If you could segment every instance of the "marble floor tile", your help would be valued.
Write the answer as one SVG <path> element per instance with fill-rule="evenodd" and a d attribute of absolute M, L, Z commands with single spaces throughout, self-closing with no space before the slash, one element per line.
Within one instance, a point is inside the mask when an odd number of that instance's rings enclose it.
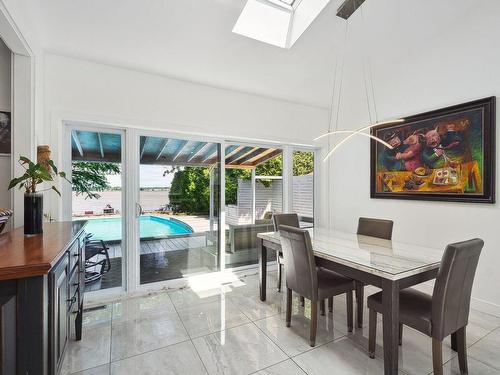
<path fill-rule="evenodd" d="M 500 318 L 484 313 L 471 309 L 469 315 L 469 322 L 466 329 L 467 343 L 468 347 L 472 345 L 476 342 L 481 339 L 494 330 L 500 327 Z"/>
<path fill-rule="evenodd" d="M 72 375 L 109 375 L 110 373 L 110 366 L 111 365 L 108 364 L 104 365 L 93 368 L 86 370 L 81 371 L 71 374 Z"/>
<path fill-rule="evenodd" d="M 365 351 L 348 338 L 345 337 L 313 349 L 293 358 L 293 359 L 308 375 L 331 375 L 332 373 L 346 375 L 376 375 L 384 373 L 383 361 L 379 359 L 370 359 Z"/>
<path fill-rule="evenodd" d="M 93 327 L 101 325 L 106 325 L 111 323 L 112 313 L 112 309 L 113 305 L 111 304 L 101 306 L 97 306 L 90 308 L 84 310 L 82 320 L 83 326 L 87 328 Z"/>
<path fill-rule="evenodd" d="M 111 330 L 111 324 L 89 327 L 84 327 L 81 341 L 69 341 L 63 365 L 61 370 L 62 374 L 69 374 L 80 371 L 85 370 L 104 365 L 110 362 Z"/>
<path fill-rule="evenodd" d="M 400 369 L 407 373 L 415 375 L 428 374 L 433 371 L 432 358 L 432 339 L 429 337 L 415 330 L 405 326 L 403 333 L 403 345 L 399 347 L 399 365 Z M 351 339 L 359 345 L 365 350 L 367 350 L 368 344 L 368 328 L 367 326 L 363 328 L 362 337 L 359 330 L 356 334 L 351 336 Z M 377 339 L 376 358 L 383 358 L 383 323 L 377 323 Z M 443 346 L 443 364 L 453 358 L 456 354 L 446 341 Z"/>
<path fill-rule="evenodd" d="M 230 292 L 230 288 L 218 288 L 199 291 L 194 291 L 190 288 L 184 288 L 178 290 L 172 291 L 168 293 L 173 304 L 175 308 L 180 309 L 206 303 L 220 302 L 226 292 Z"/>
<path fill-rule="evenodd" d="M 228 374 L 232 375 L 249 374 L 268 367 L 284 360 L 288 358 L 273 342 L 252 323 L 251 323 L 192 340 L 205 366 L 210 374 Z"/>
<path fill-rule="evenodd" d="M 256 325 L 269 337 L 289 356 L 294 356 L 312 349 L 309 344 L 310 326 L 310 319 L 302 315 L 296 315 L 292 316 L 291 327 L 286 327 L 285 316 L 276 315 L 269 318 L 263 319 L 255 322 Z M 341 337 L 345 335 L 333 328 L 333 322 L 330 316 L 320 316 L 318 320 L 318 324 L 316 340 L 316 347 Z"/>
<path fill-rule="evenodd" d="M 132 320 L 121 321 L 117 323 L 113 322 L 112 331 L 111 360 L 113 361 L 140 354 L 184 341 L 190 339 L 178 315 L 175 313 L 164 314 L 160 316 L 149 316 Z"/>
<path fill-rule="evenodd" d="M 114 303 L 113 308 L 113 323 L 123 321 L 138 319 L 142 318 L 159 316 L 176 312 L 173 304 L 170 299 L 169 295 L 166 293 L 156 293 L 150 295 L 138 297 L 126 298 Z"/>
<path fill-rule="evenodd" d="M 485 364 L 470 357 L 468 359 L 468 370 L 469 374 L 474 375 L 500 375 L 500 371 L 488 366 Z M 444 365 L 443 370 L 443 375 L 460 375 L 460 371 L 457 357 L 456 357 Z"/>
<path fill-rule="evenodd" d="M 468 351 L 469 356 L 482 362 L 500 371 L 500 328 L 498 328 L 470 347 Z"/>
<path fill-rule="evenodd" d="M 259 371 L 254 374 L 259 375 L 307 375 L 304 371 L 297 366 L 292 359 L 287 360 Z"/>
<path fill-rule="evenodd" d="M 234 304 L 230 300 L 223 299 L 219 302 L 214 302 L 178 309 L 178 313 L 189 335 L 193 338 L 223 330 L 250 322 L 244 313 Z"/>
<path fill-rule="evenodd" d="M 254 294 L 231 294 L 227 295 L 227 299 L 233 303 L 252 321 L 272 316 L 284 312 L 286 307 L 286 296 L 284 293 L 272 292 L 268 292 L 266 300 L 261 302 L 257 292 Z"/>
<path fill-rule="evenodd" d="M 173 345 L 157 350 L 148 352 L 144 354 L 122 360 L 111 364 L 111 375 L 128 375 L 132 374 L 139 375 L 179 375 L 183 374 L 196 375 L 206 375 L 207 373 L 191 341 L 185 342 Z"/>
<path fill-rule="evenodd" d="M 239 278 L 237 281 L 227 285 L 231 288 L 232 292 L 246 295 L 259 293 L 259 278 L 258 274 L 255 274 Z M 277 272 L 269 272 L 267 275 L 266 290 L 268 294 L 277 291 Z M 285 283 L 283 278 L 282 293 L 285 288 Z"/>

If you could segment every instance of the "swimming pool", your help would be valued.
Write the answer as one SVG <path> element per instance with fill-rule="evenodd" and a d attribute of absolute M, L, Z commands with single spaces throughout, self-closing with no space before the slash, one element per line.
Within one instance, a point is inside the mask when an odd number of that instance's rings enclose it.
<path fill-rule="evenodd" d="M 140 238 L 160 238 L 172 235 L 193 233 L 192 228 L 188 225 L 179 220 L 148 215 L 140 217 Z M 89 219 L 85 231 L 88 233 L 93 233 L 93 239 L 101 239 L 105 241 L 116 241 L 122 239 L 122 218 L 118 217 L 114 217 L 112 218 L 105 218 Z"/>

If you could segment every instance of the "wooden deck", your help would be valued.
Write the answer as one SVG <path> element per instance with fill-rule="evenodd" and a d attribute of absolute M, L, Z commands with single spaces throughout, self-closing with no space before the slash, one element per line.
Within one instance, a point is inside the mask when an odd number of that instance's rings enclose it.
<path fill-rule="evenodd" d="M 187 237 L 182 237 L 168 238 L 157 240 L 140 240 L 140 254 L 149 254 L 172 251 L 185 250 L 207 246 L 207 243 L 205 234 L 200 234 L 198 235 L 194 235 Z M 121 243 L 108 245 L 110 258 L 122 258 L 122 248 Z"/>

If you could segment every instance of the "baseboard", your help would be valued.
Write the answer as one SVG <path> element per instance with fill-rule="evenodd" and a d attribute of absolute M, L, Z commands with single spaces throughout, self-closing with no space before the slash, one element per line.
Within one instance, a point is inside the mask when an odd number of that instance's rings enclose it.
<path fill-rule="evenodd" d="M 500 305 L 496 304 L 476 298 L 472 298 L 471 301 L 471 308 L 488 314 L 493 315 L 497 317 L 500 317 Z"/>

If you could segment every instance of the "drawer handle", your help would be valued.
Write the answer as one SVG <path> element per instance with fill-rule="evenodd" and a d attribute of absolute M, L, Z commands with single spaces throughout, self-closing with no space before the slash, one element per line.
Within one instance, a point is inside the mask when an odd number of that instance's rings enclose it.
<path fill-rule="evenodd" d="M 71 299 L 67 299 L 67 303 L 68 302 L 74 303 L 76 300 L 76 296 L 72 297 Z"/>

